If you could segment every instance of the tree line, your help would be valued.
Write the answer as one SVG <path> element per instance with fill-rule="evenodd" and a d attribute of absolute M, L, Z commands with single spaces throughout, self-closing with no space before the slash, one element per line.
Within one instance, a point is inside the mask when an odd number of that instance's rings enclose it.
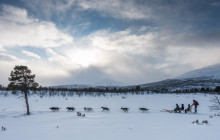
<path fill-rule="evenodd" d="M 82 93 L 127 93 L 142 94 L 143 92 L 146 93 L 220 93 L 220 86 L 216 86 L 215 88 L 204 87 L 198 88 L 191 88 L 181 89 L 171 90 L 173 91 L 166 89 L 156 89 L 144 88 L 140 88 L 140 86 L 132 87 L 134 88 L 118 87 L 97 87 L 79 88 L 75 88 L 57 87 L 44 87 L 40 86 L 34 91 L 40 91 L 44 93 L 51 92 L 63 92 Z M 9 91 L 8 87 L 3 87 L 5 86 L 0 85 L 0 90 L 5 91 Z"/>

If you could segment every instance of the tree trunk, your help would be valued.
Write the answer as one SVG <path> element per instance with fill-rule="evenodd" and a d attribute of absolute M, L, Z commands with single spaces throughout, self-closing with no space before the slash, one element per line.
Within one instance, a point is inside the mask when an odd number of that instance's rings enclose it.
<path fill-rule="evenodd" d="M 28 98 L 28 91 L 25 91 L 25 99 L 27 111 L 27 115 L 30 115 L 29 107 Z"/>

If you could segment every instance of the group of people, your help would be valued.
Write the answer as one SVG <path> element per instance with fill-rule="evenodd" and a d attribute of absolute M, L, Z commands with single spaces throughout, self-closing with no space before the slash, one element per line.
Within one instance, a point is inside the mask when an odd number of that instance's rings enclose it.
<path fill-rule="evenodd" d="M 190 112 L 192 112 L 192 106 L 194 106 L 195 112 L 196 114 L 197 112 L 197 106 L 199 105 L 198 101 L 194 100 L 193 101 L 192 105 L 188 104 L 188 106 L 185 110 L 184 105 L 185 104 L 181 104 L 181 106 L 180 108 L 178 104 L 176 104 L 176 108 L 174 110 L 175 113 L 180 113 L 181 111 L 185 111 L 185 113 Z"/>

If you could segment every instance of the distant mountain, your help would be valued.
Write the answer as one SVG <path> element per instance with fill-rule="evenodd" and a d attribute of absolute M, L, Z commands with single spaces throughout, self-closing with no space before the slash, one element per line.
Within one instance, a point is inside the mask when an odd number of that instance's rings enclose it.
<path fill-rule="evenodd" d="M 97 81 L 96 81 L 92 84 L 77 84 L 63 85 L 55 86 L 53 87 L 68 88 L 78 88 L 78 89 L 82 88 L 97 87 L 101 88 L 104 87 L 123 87 L 128 85 L 128 84 L 114 80 L 110 79 L 102 79 Z"/>
<path fill-rule="evenodd" d="M 127 86 L 128 84 L 114 80 L 110 79 L 103 79 L 101 80 L 100 80 L 95 83 L 94 84 L 94 85 L 99 86 L 112 87 L 116 86 L 117 87 Z"/>
<path fill-rule="evenodd" d="M 171 79 L 169 79 L 157 82 L 144 84 L 140 85 L 141 87 L 142 88 L 151 90 L 168 91 L 172 91 L 180 89 L 184 89 L 201 88 L 209 88 L 213 89 L 217 86 L 220 86 L 220 64 L 216 64 L 216 65 L 209 66 L 204 68 L 194 70 L 186 73 L 181 76 Z M 136 86 L 130 86 L 133 88 Z"/>
<path fill-rule="evenodd" d="M 194 70 L 186 73 L 179 77 L 177 77 L 177 79 L 181 79 L 192 78 L 207 77 L 215 79 L 220 79 L 220 64 L 216 64 L 216 65 L 209 66 L 204 68 Z"/>
<path fill-rule="evenodd" d="M 213 89 L 217 86 L 220 86 L 220 64 L 215 65 L 195 70 L 186 73 L 181 76 L 171 79 L 150 83 L 145 84 L 135 85 L 128 86 L 127 84 L 110 79 L 103 79 L 98 81 L 93 84 L 89 85 L 76 84 L 70 85 L 65 85 L 57 86 L 55 87 L 70 88 L 90 88 L 88 87 L 104 88 L 109 87 L 109 89 L 116 87 L 118 88 L 125 89 L 136 89 L 138 85 L 141 89 L 158 92 L 170 92 L 178 90 L 185 90 L 206 88 Z"/>
<path fill-rule="evenodd" d="M 217 86 L 220 86 L 220 79 L 215 79 L 207 77 L 197 77 L 199 78 L 195 78 L 177 79 L 169 79 L 157 82 L 145 84 L 140 85 L 141 88 L 146 89 L 152 91 L 171 91 L 180 90 L 189 89 L 198 88 L 196 89 L 204 88 L 208 88 L 213 89 Z"/>
<path fill-rule="evenodd" d="M 71 88 L 76 89 L 81 89 L 85 88 L 94 87 L 90 85 L 78 84 L 73 84 L 71 85 L 64 85 L 52 86 L 50 87 L 59 88 L 64 88 L 73 89 Z"/>

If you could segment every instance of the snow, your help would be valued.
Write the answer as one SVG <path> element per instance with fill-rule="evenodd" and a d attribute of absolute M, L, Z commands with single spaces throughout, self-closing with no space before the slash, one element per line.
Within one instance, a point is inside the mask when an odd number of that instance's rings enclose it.
<path fill-rule="evenodd" d="M 191 78 L 206 77 L 209 77 L 217 79 L 220 79 L 220 64 L 216 64 L 216 65 L 209 66 L 204 68 L 194 70 L 186 73 L 179 77 L 176 78 L 180 79 Z"/>
<path fill-rule="evenodd" d="M 30 108 L 33 115 L 28 116 L 24 115 L 26 109 L 24 99 L 14 95 L 6 96 L 0 95 L 0 127 L 2 126 L 6 127 L 7 131 L 0 131 L 0 139 L 3 140 L 58 140 L 62 139 L 67 140 L 135 140 L 133 139 L 144 140 L 148 139 L 153 140 L 195 140 L 193 139 L 205 140 L 209 139 L 218 140 L 220 136 L 219 130 L 220 128 L 220 117 L 208 118 L 215 113 L 210 111 L 209 106 L 213 104 L 210 100 L 216 95 L 194 94 L 146 94 L 144 95 L 126 95 L 90 96 L 76 96 L 61 97 L 63 96 L 49 97 L 49 96 L 41 98 L 37 95 L 33 95 L 29 97 Z M 185 108 L 189 103 L 191 104 L 193 99 L 199 100 L 198 114 L 173 113 L 161 112 L 160 109 L 173 109 L 176 103 L 181 104 L 185 104 Z M 86 117 L 82 117 L 76 116 L 76 112 L 67 112 L 65 108 L 68 106 L 74 106 L 76 110 L 86 114 Z M 208 120 L 209 124 L 198 125 L 191 123 L 198 119 L 199 121 Z M 62 109 L 58 112 L 51 112 L 48 108 L 52 106 L 57 106 Z M 84 112 L 82 107 L 91 107 L 95 110 L 92 112 Z M 138 110 L 139 107 L 145 107 L 151 109 L 147 112 L 143 113 Z M 105 106 L 110 108 L 110 112 L 102 112 L 100 106 Z M 125 113 L 120 110 L 121 107 L 130 107 L 129 113 Z M 126 97 L 125 100 L 122 96 Z"/>

